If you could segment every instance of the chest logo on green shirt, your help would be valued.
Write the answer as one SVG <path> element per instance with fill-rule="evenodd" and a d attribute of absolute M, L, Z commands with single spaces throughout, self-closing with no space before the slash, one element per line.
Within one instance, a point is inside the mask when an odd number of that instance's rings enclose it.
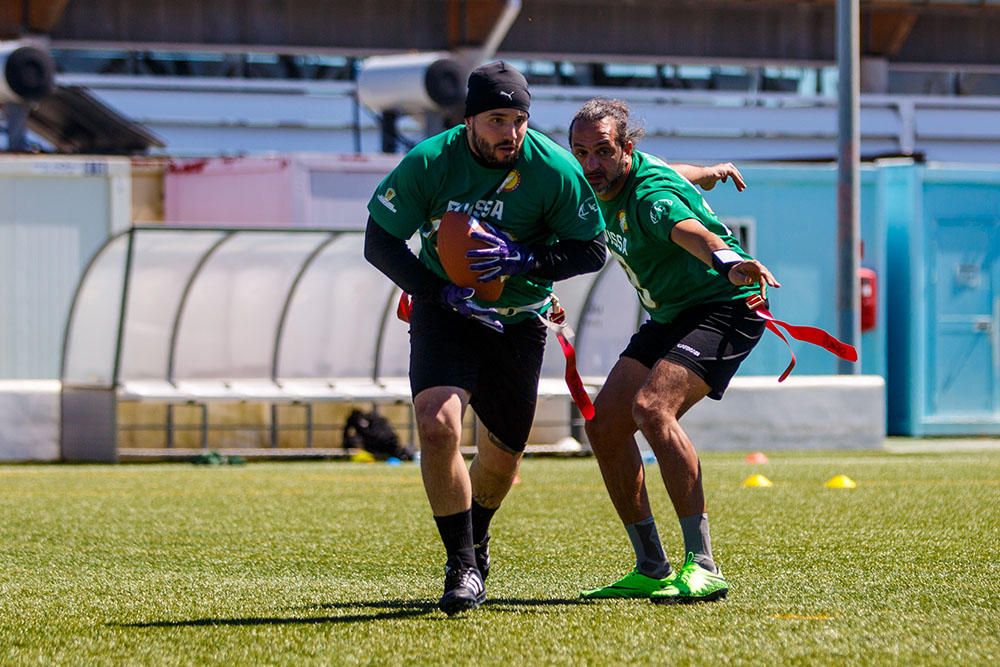
<path fill-rule="evenodd" d="M 474 203 L 466 203 L 450 200 L 447 205 L 446 211 L 457 211 L 465 213 L 480 220 L 485 220 L 491 218 L 497 221 L 502 221 L 503 217 L 504 204 L 502 200 L 489 200 L 479 200 Z"/>
<path fill-rule="evenodd" d="M 617 215 L 617 219 L 619 226 L 622 231 L 628 233 L 628 228 L 627 217 L 624 209 L 618 211 Z"/>
<path fill-rule="evenodd" d="M 501 192 L 511 192 L 517 189 L 521 183 L 521 176 L 518 170 L 512 169 L 506 177 L 499 190 Z"/>
<path fill-rule="evenodd" d="M 659 199 L 652 204 L 650 211 L 650 220 L 652 224 L 658 224 L 663 218 L 669 214 L 669 210 L 672 205 L 672 201 L 668 199 Z"/>
<path fill-rule="evenodd" d="M 628 239 L 622 234 L 617 234 L 606 227 L 605 232 L 606 240 L 612 252 L 623 257 L 628 255 L 627 246 Z"/>
<path fill-rule="evenodd" d="M 377 196 L 377 200 L 393 213 L 396 213 L 396 208 L 392 201 L 392 200 L 396 195 L 396 191 L 391 187 L 386 190 L 385 194 L 380 194 Z"/>

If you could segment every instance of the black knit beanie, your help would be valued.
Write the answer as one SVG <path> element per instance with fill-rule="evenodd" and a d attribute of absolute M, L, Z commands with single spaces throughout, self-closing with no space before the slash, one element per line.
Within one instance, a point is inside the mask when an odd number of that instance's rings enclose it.
<path fill-rule="evenodd" d="M 500 108 L 518 109 L 527 113 L 530 105 L 530 95 L 526 79 L 519 71 L 502 61 L 498 61 L 478 67 L 470 74 L 465 107 L 465 118 L 487 111 Z"/>

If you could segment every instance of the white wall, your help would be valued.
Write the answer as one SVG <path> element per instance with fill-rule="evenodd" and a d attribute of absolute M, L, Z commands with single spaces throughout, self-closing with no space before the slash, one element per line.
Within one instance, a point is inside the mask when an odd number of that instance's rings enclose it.
<path fill-rule="evenodd" d="M 44 157 L 0 156 L 0 379 L 57 379 L 65 323 L 72 296 L 87 262 L 110 235 L 127 228 L 130 223 L 131 190 L 130 161 L 122 158 Z"/>

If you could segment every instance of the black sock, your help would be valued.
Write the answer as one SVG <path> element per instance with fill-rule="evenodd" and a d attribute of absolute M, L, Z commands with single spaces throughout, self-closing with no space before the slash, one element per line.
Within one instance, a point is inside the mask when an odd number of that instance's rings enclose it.
<path fill-rule="evenodd" d="M 473 545 L 478 545 L 483 543 L 489 536 L 489 529 L 490 523 L 494 515 L 499 508 L 490 509 L 482 506 L 473 498 L 471 510 Z"/>
<path fill-rule="evenodd" d="M 470 509 L 451 515 L 434 517 L 440 535 L 445 547 L 447 555 L 447 566 L 454 568 L 476 568 L 473 546 L 472 533 L 472 513 Z"/>

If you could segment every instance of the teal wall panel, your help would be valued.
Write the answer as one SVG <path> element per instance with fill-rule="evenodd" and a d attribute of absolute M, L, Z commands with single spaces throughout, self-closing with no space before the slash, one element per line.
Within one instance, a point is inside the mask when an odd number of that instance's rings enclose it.
<path fill-rule="evenodd" d="M 797 164 L 777 166 L 740 166 L 749 188 L 741 194 L 727 184 L 720 184 L 705 196 L 722 219 L 753 219 L 755 256 L 769 267 L 783 286 L 771 292 L 772 313 L 777 317 L 794 323 L 821 327 L 836 335 L 837 244 L 836 167 L 828 165 Z M 867 167 L 862 171 L 861 194 L 861 224 L 864 249 L 863 265 L 873 268 L 880 277 L 885 275 L 885 239 L 884 218 L 878 215 L 877 199 L 878 182 L 875 168 Z M 867 374 L 886 375 L 885 345 L 886 335 L 885 300 L 881 294 L 876 329 L 862 334 L 860 370 Z M 788 353 L 783 343 L 769 333 L 740 370 L 742 375 L 770 375 L 780 373 L 787 362 Z M 798 361 L 795 373 L 804 374 L 835 374 L 838 360 L 823 349 L 792 341 Z"/>
<path fill-rule="evenodd" d="M 897 203 L 887 213 L 889 252 L 891 316 L 888 421 L 889 432 L 906 435 L 1000 434 L 1000 226 L 1000 170 L 932 165 L 903 168 L 885 172 L 886 196 Z"/>

